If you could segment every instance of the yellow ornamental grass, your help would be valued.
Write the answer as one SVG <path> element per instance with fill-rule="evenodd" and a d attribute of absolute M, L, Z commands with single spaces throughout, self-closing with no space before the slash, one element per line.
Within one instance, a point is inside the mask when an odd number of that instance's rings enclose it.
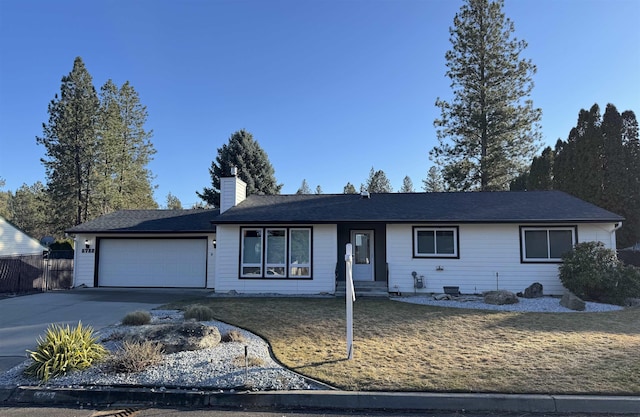
<path fill-rule="evenodd" d="M 64 326 L 53 324 L 49 326 L 44 338 L 38 337 L 38 345 L 35 351 L 26 350 L 34 362 L 25 369 L 24 373 L 29 376 L 34 376 L 45 382 L 54 377 L 65 374 L 70 371 L 85 369 L 106 356 L 108 352 L 106 348 L 97 341 L 93 328 L 89 326 L 83 327 L 80 321 L 77 326 L 71 329 L 69 325 Z"/>

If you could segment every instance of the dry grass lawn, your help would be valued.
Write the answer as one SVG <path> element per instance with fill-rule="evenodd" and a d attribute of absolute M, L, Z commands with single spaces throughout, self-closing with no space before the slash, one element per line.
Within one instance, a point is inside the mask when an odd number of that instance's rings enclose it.
<path fill-rule="evenodd" d="M 358 299 L 354 305 L 354 360 L 346 360 L 344 299 L 284 298 L 210 298 L 197 303 L 211 307 L 217 319 L 252 331 L 268 340 L 277 359 L 286 366 L 300 373 L 346 390 L 436 391 L 461 392 L 640 394 L 640 308 L 604 313 L 510 313 L 422 306 L 383 299 Z M 175 303 L 164 307 L 184 309 L 188 304 Z"/>

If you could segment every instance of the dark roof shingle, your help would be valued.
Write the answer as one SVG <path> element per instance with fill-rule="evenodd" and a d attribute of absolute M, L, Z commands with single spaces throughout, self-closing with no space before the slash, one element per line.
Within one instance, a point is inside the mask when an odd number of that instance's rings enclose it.
<path fill-rule="evenodd" d="M 248 196 L 246 200 L 213 219 L 215 224 L 300 223 L 372 222 L 399 222 L 412 223 L 427 222 L 476 223 L 555 222 L 622 222 L 622 217 L 560 191 L 531 191 L 527 192 L 468 192 L 371 194 L 370 199 L 354 194 Z"/>
<path fill-rule="evenodd" d="M 210 221 L 219 213 L 219 209 L 191 209 L 189 210 L 122 210 L 102 216 L 94 220 L 70 228 L 65 232 L 74 234 L 81 233 L 125 233 L 140 232 L 163 233 L 198 232 L 215 232 L 215 228 Z"/>

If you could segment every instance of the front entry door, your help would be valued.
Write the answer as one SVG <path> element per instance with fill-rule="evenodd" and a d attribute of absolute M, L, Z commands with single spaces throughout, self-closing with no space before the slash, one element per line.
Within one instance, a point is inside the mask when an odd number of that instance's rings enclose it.
<path fill-rule="evenodd" d="M 351 241 L 353 249 L 353 279 L 361 281 L 374 281 L 374 230 L 356 230 L 351 232 Z"/>

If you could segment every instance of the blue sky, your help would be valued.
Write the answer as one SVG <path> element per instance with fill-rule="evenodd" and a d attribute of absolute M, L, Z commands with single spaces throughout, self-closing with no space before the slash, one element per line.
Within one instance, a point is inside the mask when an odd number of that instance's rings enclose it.
<path fill-rule="evenodd" d="M 384 170 L 397 191 L 408 174 L 418 191 L 431 164 L 427 152 L 437 143 L 433 121 L 439 114 L 434 100 L 451 97 L 450 81 L 445 76 L 445 51 L 450 48 L 448 29 L 462 2 L 450 0 L 150 0 L 70 1 L 0 0 L 0 178 L 6 179 L 5 191 L 46 179 L 40 159 L 45 152 L 35 139 L 48 119 L 47 105 L 60 89 L 60 79 L 71 71 L 74 58 L 81 55 L 98 89 L 109 77 L 119 85 L 129 80 L 150 112 L 147 127 L 154 130 L 152 141 L 158 153 L 149 167 L 155 175 L 155 200 L 163 206 L 170 191 L 187 207 L 198 201 L 195 191 L 210 185 L 209 166 L 233 132 L 243 128 L 251 132 L 269 156 L 284 193 L 295 193 L 304 178 L 312 188 L 319 184 L 325 193 L 340 193 L 348 181 L 357 186 L 366 180 L 371 167 Z M 524 55 L 538 66 L 532 100 L 543 110 L 542 129 L 545 146 L 565 138 L 576 122 L 579 110 L 598 103 L 603 111 L 609 101 L 622 110 L 640 111 L 640 0 L 506 0 L 504 12 L 515 22 L 516 36 L 530 43 Z"/>

